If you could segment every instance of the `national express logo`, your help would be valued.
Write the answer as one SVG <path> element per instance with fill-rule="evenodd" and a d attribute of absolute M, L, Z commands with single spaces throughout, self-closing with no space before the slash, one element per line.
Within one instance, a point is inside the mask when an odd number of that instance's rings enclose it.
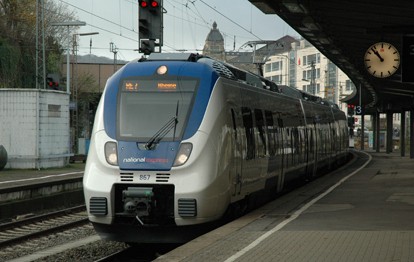
<path fill-rule="evenodd" d="M 140 158 L 134 157 L 128 157 L 130 158 L 125 158 L 123 159 L 123 163 L 168 163 L 168 159 L 160 158 L 150 158 L 144 157 Z"/>

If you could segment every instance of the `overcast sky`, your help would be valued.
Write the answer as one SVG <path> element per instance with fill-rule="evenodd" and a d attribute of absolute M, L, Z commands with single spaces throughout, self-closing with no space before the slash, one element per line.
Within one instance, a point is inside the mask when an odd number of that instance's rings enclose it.
<path fill-rule="evenodd" d="M 299 36 L 295 31 L 276 15 L 265 15 L 247 0 L 164 0 L 164 8 L 167 12 L 164 16 L 164 45 L 161 51 L 166 52 L 180 50 L 186 50 L 190 52 L 201 52 L 207 35 L 211 29 L 214 21 L 216 21 L 218 28 L 225 38 L 225 50 L 233 50 L 235 37 L 235 50 L 238 50 L 243 43 L 254 40 L 276 40 L 285 35 Z M 67 5 L 71 9 L 75 11 L 79 20 L 84 21 L 87 25 L 80 28 L 79 33 L 99 32 L 99 35 L 87 36 L 81 36 L 79 43 L 79 55 L 91 54 L 113 58 L 113 54 L 110 50 L 110 41 L 118 48 L 118 59 L 131 60 L 142 55 L 133 50 L 138 48 L 138 0 L 53 0 Z M 90 42 L 92 38 L 92 47 L 90 50 Z"/>

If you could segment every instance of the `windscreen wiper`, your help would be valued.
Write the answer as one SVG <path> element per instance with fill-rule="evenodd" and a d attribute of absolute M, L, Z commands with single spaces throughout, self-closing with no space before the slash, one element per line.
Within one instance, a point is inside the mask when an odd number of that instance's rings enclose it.
<path fill-rule="evenodd" d="M 152 150 L 154 145 L 159 143 L 162 138 L 166 136 L 171 129 L 174 128 L 174 135 L 173 139 L 175 138 L 175 134 L 176 128 L 178 121 L 178 111 L 179 101 L 177 101 L 176 114 L 175 116 L 174 116 L 163 126 L 151 137 L 145 145 L 145 148 L 148 150 Z"/>

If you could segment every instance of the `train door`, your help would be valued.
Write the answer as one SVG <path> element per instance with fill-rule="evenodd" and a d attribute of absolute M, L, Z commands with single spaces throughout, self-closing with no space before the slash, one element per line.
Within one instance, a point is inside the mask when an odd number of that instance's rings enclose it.
<path fill-rule="evenodd" d="M 317 136 L 316 132 L 317 132 L 315 124 L 311 124 L 306 128 L 307 138 L 307 168 L 306 175 L 308 179 L 311 179 L 316 176 L 317 166 L 317 161 L 318 157 L 317 156 Z"/>
<path fill-rule="evenodd" d="M 318 159 L 317 154 L 317 141 L 316 126 L 314 123 L 311 127 L 310 132 L 311 135 L 310 140 L 311 145 L 310 152 L 312 152 L 312 168 L 311 177 L 314 177 L 316 174 L 317 163 Z"/>
<path fill-rule="evenodd" d="M 278 113 L 277 116 L 277 122 L 276 120 L 277 125 L 276 130 L 277 130 L 277 134 L 276 138 L 277 142 L 277 157 L 276 155 L 277 162 L 280 166 L 279 173 L 278 185 L 277 190 L 278 192 L 282 191 L 284 182 L 284 160 L 285 156 L 284 151 L 285 145 L 284 147 L 285 142 L 284 129 L 284 125 L 281 113 Z"/>
<path fill-rule="evenodd" d="M 320 131 L 321 127 L 320 124 L 315 123 L 314 126 L 313 130 L 314 138 L 313 136 L 314 142 L 314 168 L 313 175 L 316 177 L 319 160 L 321 157 L 321 153 L 320 155 L 321 150 L 320 149 L 322 145 L 321 146 Z"/>
<path fill-rule="evenodd" d="M 266 131 L 267 135 L 268 145 L 268 153 L 269 157 L 267 174 L 271 175 L 269 180 L 268 178 L 268 183 L 270 184 L 266 186 L 273 189 L 277 192 L 281 191 L 283 182 L 282 177 L 283 169 L 282 136 L 281 127 L 282 123 L 281 122 L 280 113 L 273 113 L 270 111 L 265 110 Z"/>
<path fill-rule="evenodd" d="M 255 130 L 256 130 L 255 134 L 256 148 L 257 156 L 255 160 L 256 164 L 256 170 L 254 171 L 256 175 L 260 180 L 265 181 L 268 173 L 268 163 L 269 159 L 268 148 L 268 139 L 266 131 L 266 124 L 265 119 L 263 115 L 263 110 L 259 109 L 254 109 L 253 111 L 255 123 Z"/>
<path fill-rule="evenodd" d="M 232 183 L 233 187 L 232 194 L 234 196 L 240 195 L 242 187 L 242 158 L 243 156 L 242 151 L 243 145 L 243 141 L 238 127 L 242 126 L 240 117 L 234 109 L 231 109 L 232 133 L 232 139 L 233 163 L 233 167 L 230 172 L 231 172 Z"/>

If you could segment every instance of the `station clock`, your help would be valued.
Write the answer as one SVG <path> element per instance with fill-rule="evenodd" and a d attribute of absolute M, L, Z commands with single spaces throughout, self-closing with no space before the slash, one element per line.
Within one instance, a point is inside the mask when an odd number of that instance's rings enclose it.
<path fill-rule="evenodd" d="M 400 63 L 400 55 L 396 47 L 389 43 L 383 42 L 378 42 L 369 47 L 365 54 L 364 59 L 365 67 L 370 74 L 375 77 L 380 78 L 385 78 L 390 76 L 394 74 L 398 70 Z"/>

